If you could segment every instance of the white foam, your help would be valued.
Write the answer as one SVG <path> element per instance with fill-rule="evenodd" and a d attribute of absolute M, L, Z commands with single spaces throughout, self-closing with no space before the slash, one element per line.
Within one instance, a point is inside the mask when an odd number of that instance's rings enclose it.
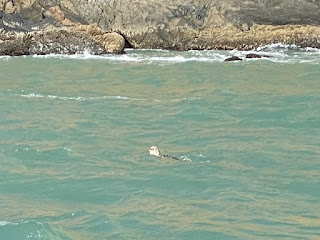
<path fill-rule="evenodd" d="M 188 156 L 184 155 L 180 157 L 183 161 L 192 162 L 192 161 Z"/>
<path fill-rule="evenodd" d="M 13 225 L 18 225 L 18 223 L 14 223 L 5 221 L 0 221 L 0 226 Z"/>
<path fill-rule="evenodd" d="M 319 53 L 320 55 L 320 49 L 310 47 L 306 47 L 305 50 L 307 52 L 312 52 Z"/>
<path fill-rule="evenodd" d="M 92 55 L 89 51 L 85 51 L 83 54 L 67 55 L 58 54 L 40 55 L 33 55 L 34 58 L 53 58 L 64 59 L 89 60 L 106 61 L 112 63 L 136 63 L 157 64 L 161 65 L 185 63 L 186 62 L 206 62 L 210 63 L 217 62 L 222 62 L 227 58 L 233 56 L 237 56 L 247 61 L 265 61 L 287 63 L 298 63 L 305 60 L 309 61 L 319 63 L 319 59 L 320 49 L 310 48 L 301 48 L 295 45 L 288 45 L 279 43 L 261 46 L 256 49 L 248 51 L 232 50 L 228 51 L 224 50 L 201 50 L 177 51 L 173 51 L 158 49 L 125 49 L 126 54 L 116 54 Z M 245 56 L 250 53 L 257 53 L 255 54 L 270 56 L 270 58 L 265 57 L 259 58 L 245 59 Z"/>
<path fill-rule="evenodd" d="M 186 98 L 182 98 L 183 101 L 195 101 L 200 100 L 203 98 L 197 97 L 188 97 Z"/>
<path fill-rule="evenodd" d="M 220 54 L 216 52 L 205 52 L 205 55 L 199 53 L 199 51 L 177 52 L 173 52 L 166 50 L 162 50 L 158 49 L 156 50 L 141 49 L 137 50 L 133 50 L 125 51 L 128 53 L 123 55 L 116 54 L 94 55 L 90 54 L 88 51 L 83 54 L 66 55 L 58 54 L 38 55 L 34 55 L 31 57 L 38 58 L 48 58 L 69 59 L 86 60 L 90 59 L 95 60 L 104 60 L 117 63 L 128 62 L 136 63 L 140 62 L 147 63 L 156 63 L 163 64 L 182 63 L 191 61 L 198 62 L 209 62 L 220 61 L 224 60 L 227 56 Z M 204 51 L 201 52 L 204 53 Z"/>
<path fill-rule="evenodd" d="M 197 155 L 200 157 L 207 158 L 207 156 L 201 153 Z"/>
<path fill-rule="evenodd" d="M 280 49 L 296 49 L 300 48 L 298 46 L 294 44 L 290 45 L 281 43 L 272 43 L 274 44 L 265 45 L 261 46 L 256 49 L 258 51 L 267 51 L 265 50 L 272 51 L 276 51 Z"/>
<path fill-rule="evenodd" d="M 10 224 L 9 222 L 5 221 L 0 221 L 0 226 L 4 226 Z"/>
<path fill-rule="evenodd" d="M 66 147 L 64 147 L 64 151 L 65 150 L 69 152 L 71 152 L 71 149 Z"/>
<path fill-rule="evenodd" d="M 171 52 L 170 50 L 162 49 L 137 49 L 139 50 L 131 48 L 126 48 L 125 51 L 126 52 L 142 51 L 149 52 Z"/>
<path fill-rule="evenodd" d="M 7 61 L 11 59 L 11 57 L 9 56 L 0 56 L 0 59 L 4 61 Z"/>
<path fill-rule="evenodd" d="M 31 93 L 29 94 L 16 94 L 14 95 L 19 96 L 27 98 L 42 98 L 46 97 L 40 94 Z"/>
<path fill-rule="evenodd" d="M 119 96 L 107 96 L 108 99 L 123 100 L 131 100 L 129 99 L 134 100 L 130 98 L 129 97 Z"/>
<path fill-rule="evenodd" d="M 80 96 L 74 97 L 62 96 L 50 95 L 46 95 L 34 93 L 30 93 L 28 94 L 16 94 L 14 95 L 26 98 L 41 98 L 54 99 L 68 101 L 80 101 L 99 100 L 105 99 L 116 100 L 123 100 L 142 101 L 159 101 L 157 100 L 152 100 L 140 98 L 134 98 L 123 96 L 111 96 L 91 97 L 84 97 Z"/>

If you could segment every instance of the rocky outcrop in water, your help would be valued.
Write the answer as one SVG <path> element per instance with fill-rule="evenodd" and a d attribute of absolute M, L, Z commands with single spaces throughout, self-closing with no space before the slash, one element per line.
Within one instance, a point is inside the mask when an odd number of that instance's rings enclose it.
<path fill-rule="evenodd" d="M 85 1 L 81 0 L 0 0 L 0 6 L 2 6 L 2 12 L 0 16 L 0 27 L 8 31 L 13 30 L 30 31 L 61 27 L 66 26 L 96 24 L 105 32 L 116 32 L 125 37 L 127 46 L 138 48 L 158 48 L 179 50 L 196 49 L 252 49 L 262 45 L 281 42 L 285 44 L 294 44 L 304 47 L 313 47 L 320 48 L 320 2 L 313 0 L 249 0 L 245 1 L 233 0 L 177 0 L 173 1 L 155 0 L 91 0 Z"/>
<path fill-rule="evenodd" d="M 258 58 L 269 58 L 271 57 L 267 55 L 263 55 L 252 53 L 248 54 L 244 57 L 251 59 Z"/>
<path fill-rule="evenodd" d="M 232 57 L 227 58 L 223 61 L 242 61 L 242 59 L 236 56 L 232 56 Z"/>

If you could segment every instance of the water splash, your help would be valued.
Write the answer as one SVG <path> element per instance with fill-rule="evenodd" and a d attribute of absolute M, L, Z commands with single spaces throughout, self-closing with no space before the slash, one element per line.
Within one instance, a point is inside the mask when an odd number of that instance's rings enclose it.
<path fill-rule="evenodd" d="M 51 58 L 66 59 L 89 60 L 87 59 L 96 60 L 100 60 L 107 61 L 111 63 L 141 63 L 165 65 L 172 64 L 177 64 L 189 62 L 205 62 L 209 63 L 218 62 L 222 62 L 227 58 L 233 56 L 237 56 L 247 61 L 266 61 L 286 63 L 302 63 L 306 62 L 310 63 L 319 63 L 319 58 L 320 50 L 311 47 L 303 48 L 293 45 L 288 45 L 280 43 L 274 43 L 276 44 L 265 45 L 249 51 L 233 50 L 225 51 L 227 50 L 202 50 L 204 51 L 192 50 L 181 52 L 172 51 L 157 49 L 125 49 L 126 54 L 120 55 L 109 54 L 103 55 L 93 55 L 88 52 L 83 54 L 67 55 L 56 54 L 42 55 L 33 55 L 34 58 Z M 248 59 L 245 58 L 248 53 L 252 53 L 269 56 L 267 59 L 267 57 Z"/>

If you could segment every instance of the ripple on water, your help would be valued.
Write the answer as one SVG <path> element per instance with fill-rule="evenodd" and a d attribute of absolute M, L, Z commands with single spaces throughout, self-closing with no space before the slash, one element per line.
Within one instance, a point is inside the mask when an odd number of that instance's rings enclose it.
<path fill-rule="evenodd" d="M 39 222 L 31 220 L 23 221 L 18 222 L 6 222 L 4 221 L 0 222 L 0 235 L 2 239 L 10 240 L 25 239 L 35 239 L 42 240 L 49 239 L 66 240 L 71 239 L 59 231 L 53 228 L 47 223 Z"/>
<path fill-rule="evenodd" d="M 242 57 L 249 52 L 233 51 L 197 51 L 181 52 L 128 50 L 127 55 L 89 56 L 38 56 L 1 60 L 0 109 L 0 239 L 16 234 L 17 239 L 74 239 L 78 240 L 97 239 L 255 239 L 317 239 L 320 234 L 319 211 L 319 113 L 319 68 L 313 64 L 300 62 L 304 60 L 319 63 L 319 53 L 313 50 L 294 49 L 284 46 L 272 46 L 253 51 L 272 55 L 271 59 L 259 59 L 235 63 L 222 63 L 223 59 L 233 54 Z M 149 155 L 148 147 L 156 145 L 166 154 L 193 161 L 166 161 Z"/>

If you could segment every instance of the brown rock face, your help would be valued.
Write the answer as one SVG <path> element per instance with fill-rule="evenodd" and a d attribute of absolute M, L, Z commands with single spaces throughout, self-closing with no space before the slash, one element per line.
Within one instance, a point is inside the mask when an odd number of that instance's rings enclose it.
<path fill-rule="evenodd" d="M 75 54 L 84 53 L 86 50 L 92 54 L 102 54 L 106 53 L 106 52 L 103 46 L 92 39 L 87 35 L 80 32 L 76 32 L 64 30 L 56 30 L 52 31 L 42 31 L 26 33 L 1 33 L 0 36 L 0 55 L 8 55 L 12 56 L 25 55 L 36 54 L 40 55 L 49 54 Z"/>
<path fill-rule="evenodd" d="M 119 33 L 107 33 L 100 28 L 97 24 L 84 24 L 73 14 L 61 9 L 59 5 L 53 5 L 53 1 L 19 1 L 11 2 L 15 6 L 12 9 L 8 1 L 4 1 L 2 7 L 4 13 L 0 11 L 0 55 L 9 55 L 13 56 L 35 54 L 78 54 L 86 52 L 93 54 L 120 53 L 124 53 L 125 40 Z"/>
<path fill-rule="evenodd" d="M 320 2 L 312 0 L 249 0 L 245 1 L 233 0 L 215 0 L 211 1 L 201 0 L 177 0 L 173 1 L 155 0 L 143 1 L 145 0 L 116 1 L 90 0 L 87 4 L 83 3 L 68 9 L 78 13 L 85 22 L 96 23 L 107 31 L 113 31 L 120 32 L 133 47 L 140 48 L 160 48 L 180 50 L 195 49 L 251 49 L 261 45 L 279 42 L 304 46 L 319 47 L 320 30 Z"/>
<path fill-rule="evenodd" d="M 105 34 L 96 36 L 94 39 L 102 44 L 108 53 L 123 53 L 124 51 L 123 52 L 125 45 L 125 41 L 123 37 L 117 33 L 107 33 Z"/>
<path fill-rule="evenodd" d="M 105 32 L 119 32 L 134 48 L 159 48 L 179 50 L 196 49 L 250 49 L 263 45 L 280 42 L 287 44 L 294 44 L 305 47 L 307 46 L 320 48 L 320 1 L 310 0 L 248 0 L 244 1 L 236 0 L 177 0 L 173 1 L 155 0 L 90 0 L 86 1 L 80 0 L 1 0 L 3 13 L 1 17 L 0 11 L 0 26 L 6 30 L 19 29 L 25 31 L 65 26 L 96 24 Z"/>
<path fill-rule="evenodd" d="M 105 33 L 98 27 L 90 25 L 83 26 L 78 24 L 76 27 L 70 28 L 56 28 L 49 30 L 26 32 L 8 32 L 4 31 L 0 32 L 0 55 L 7 55 L 14 56 L 36 54 L 40 55 L 49 54 L 81 54 L 85 52 L 88 52 L 95 55 L 110 53 L 124 53 L 125 40 L 120 34 L 114 33 Z"/>

